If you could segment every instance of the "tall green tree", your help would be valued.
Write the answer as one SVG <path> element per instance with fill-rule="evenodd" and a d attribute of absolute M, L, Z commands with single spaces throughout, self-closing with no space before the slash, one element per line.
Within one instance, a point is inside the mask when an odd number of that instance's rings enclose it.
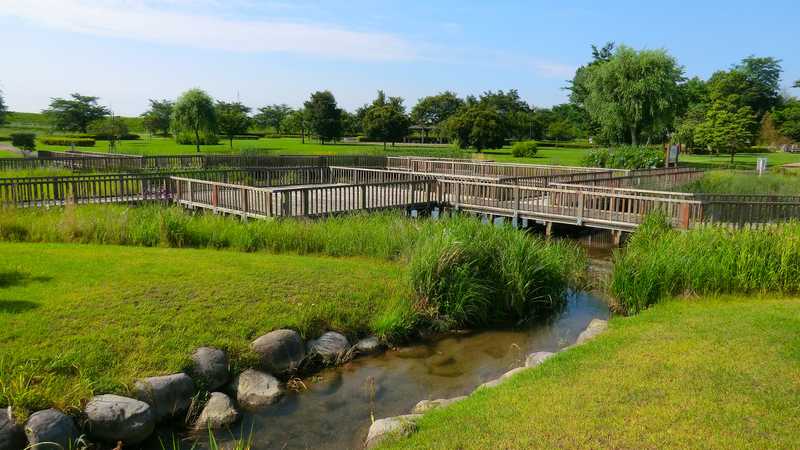
<path fill-rule="evenodd" d="M 305 124 L 306 120 L 305 109 L 292 110 L 281 122 L 281 128 L 284 133 L 295 134 L 300 134 L 304 144 L 306 126 Z"/>
<path fill-rule="evenodd" d="M 753 135 L 751 131 L 756 121 L 755 115 L 749 106 L 739 106 L 719 100 L 712 104 L 706 113 L 705 120 L 696 126 L 694 132 L 694 138 L 697 143 L 706 146 L 709 150 L 718 154 L 722 151 L 729 151 L 731 155 L 731 164 L 733 164 L 736 152 L 747 147 L 752 144 Z"/>
<path fill-rule="evenodd" d="M 304 103 L 308 124 L 311 131 L 318 136 L 323 145 L 327 141 L 334 141 L 341 138 L 343 129 L 342 118 L 342 110 L 338 108 L 335 98 L 330 91 L 319 91 L 312 94 L 309 100 Z"/>
<path fill-rule="evenodd" d="M 568 120 L 560 119 L 550 123 L 547 129 L 547 135 L 549 139 L 560 141 L 566 141 L 574 139 L 577 134 L 575 127 Z"/>
<path fill-rule="evenodd" d="M 800 80 L 798 80 L 794 83 L 793 87 L 796 88 L 800 88 Z"/>
<path fill-rule="evenodd" d="M 85 96 L 78 93 L 72 93 L 69 99 L 59 98 L 53 98 L 48 109 L 42 111 L 49 117 L 56 129 L 64 131 L 74 131 L 82 133 L 87 133 L 90 124 L 109 115 L 110 111 L 107 107 L 98 105 L 99 97 L 89 96 Z"/>
<path fill-rule="evenodd" d="M 2 91 L 0 91 L 0 125 L 6 123 L 7 117 L 7 108 L 5 104 Z"/>
<path fill-rule="evenodd" d="M 449 136 L 460 148 L 473 148 L 480 152 L 485 149 L 501 148 L 505 143 L 507 134 L 506 121 L 498 111 L 490 106 L 478 103 L 474 103 L 462 109 L 448 119 L 445 126 Z"/>
<path fill-rule="evenodd" d="M 239 102 L 231 102 L 217 101 L 216 105 L 217 125 L 218 129 L 221 134 L 229 139 L 229 143 L 231 150 L 233 147 L 232 142 L 236 135 L 246 133 L 252 124 L 252 120 L 249 116 L 251 109 Z"/>
<path fill-rule="evenodd" d="M 423 136 L 427 138 L 427 129 L 436 129 L 455 113 L 464 105 L 464 101 L 453 92 L 447 90 L 436 95 L 422 98 L 418 102 L 412 109 L 410 117 L 412 123 L 421 126 L 425 128 Z"/>
<path fill-rule="evenodd" d="M 783 107 L 775 111 L 773 118 L 777 126 L 780 133 L 796 142 L 800 142 L 800 100 L 796 99 L 789 99 Z"/>
<path fill-rule="evenodd" d="M 402 98 L 398 97 L 389 97 L 388 99 L 383 91 L 378 91 L 377 97 L 369 107 L 364 115 L 363 126 L 365 133 L 369 139 L 383 142 L 385 150 L 387 142 L 394 143 L 405 138 L 408 134 L 411 121 L 406 113 Z"/>
<path fill-rule="evenodd" d="M 258 112 L 254 115 L 253 119 L 257 126 L 264 129 L 273 128 L 276 133 L 280 134 L 284 131 L 282 128 L 282 124 L 285 118 L 292 112 L 292 108 L 285 104 L 274 104 L 264 107 L 258 108 Z"/>
<path fill-rule="evenodd" d="M 183 93 L 175 103 L 172 116 L 172 125 L 178 143 L 192 143 L 196 146 L 196 150 L 199 154 L 201 144 L 207 144 L 216 143 L 217 123 L 217 116 L 214 102 L 208 94 L 200 89 L 194 88 Z"/>
<path fill-rule="evenodd" d="M 780 78 L 782 71 L 780 60 L 769 57 L 759 57 L 751 56 L 744 59 L 738 64 L 726 71 L 717 71 L 709 78 L 708 85 L 709 98 L 712 102 L 721 101 L 741 107 L 748 106 L 756 114 L 756 118 L 760 121 L 763 115 L 781 103 L 780 88 Z"/>
<path fill-rule="evenodd" d="M 171 121 L 174 104 L 174 102 L 166 99 L 162 100 L 149 99 L 150 107 L 146 112 L 141 115 L 145 129 L 152 134 L 158 134 L 167 135 L 171 128 Z"/>
<path fill-rule="evenodd" d="M 585 80 L 581 82 L 586 90 L 585 107 L 591 118 L 599 124 L 607 137 L 619 139 L 626 138 L 632 145 L 637 145 L 643 137 L 654 138 L 663 136 L 674 120 L 680 95 L 678 84 L 683 80 L 683 70 L 672 56 L 663 50 L 647 50 L 637 51 L 627 46 L 619 46 L 609 60 L 584 67 Z"/>

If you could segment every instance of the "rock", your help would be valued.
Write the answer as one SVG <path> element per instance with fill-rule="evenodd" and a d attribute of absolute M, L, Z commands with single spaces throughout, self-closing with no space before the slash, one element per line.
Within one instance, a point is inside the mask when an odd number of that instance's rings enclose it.
<path fill-rule="evenodd" d="M 279 400 L 283 393 L 278 380 L 274 377 L 266 373 L 251 369 L 247 369 L 236 377 L 233 382 L 232 389 L 240 406 L 252 409 L 275 403 Z"/>
<path fill-rule="evenodd" d="M 195 428 L 199 430 L 223 428 L 236 422 L 239 418 L 239 413 L 235 408 L 232 399 L 224 393 L 216 392 L 211 394 L 209 399 L 195 424 Z"/>
<path fill-rule="evenodd" d="M 539 365 L 547 359 L 555 355 L 551 352 L 536 352 L 527 356 L 525 364 L 525 367 L 534 367 Z"/>
<path fill-rule="evenodd" d="M 185 413 L 190 406 L 195 392 L 194 384 L 190 377 L 183 373 L 147 378 L 136 381 L 134 388 L 135 397 L 151 406 L 151 411 L 156 422 Z"/>
<path fill-rule="evenodd" d="M 206 389 L 210 391 L 218 389 L 226 384 L 229 380 L 229 362 L 226 353 L 219 349 L 208 347 L 200 347 L 192 354 L 191 358 L 193 363 L 192 372 L 193 376 L 202 381 Z"/>
<path fill-rule="evenodd" d="M 377 352 L 381 350 L 383 346 L 377 337 L 372 336 L 360 340 L 356 343 L 355 348 L 358 353 L 363 355 L 372 354 Z"/>
<path fill-rule="evenodd" d="M 309 341 L 307 349 L 307 355 L 319 355 L 325 363 L 336 362 L 337 359 L 349 349 L 350 345 L 348 339 L 340 333 L 330 331 L 325 333 L 317 339 Z"/>
<path fill-rule="evenodd" d="M 23 429 L 16 421 L 13 416 L 11 407 L 0 409 L 0 450 L 17 450 L 26 447 L 26 438 Z"/>
<path fill-rule="evenodd" d="M 367 449 L 373 448 L 389 436 L 400 436 L 405 437 L 416 431 L 417 427 L 415 421 L 423 416 L 418 414 L 405 415 L 380 419 L 373 422 L 369 429 L 365 445 Z"/>
<path fill-rule="evenodd" d="M 55 409 L 46 409 L 48 410 L 38 411 L 31 415 L 25 425 L 25 434 L 27 437 L 29 445 L 36 445 L 36 449 L 51 450 L 59 450 L 72 448 L 74 445 L 74 440 L 79 437 L 79 433 L 72 418 Z"/>
<path fill-rule="evenodd" d="M 577 337 L 576 345 L 580 345 L 602 333 L 607 329 L 608 325 L 608 321 L 599 319 L 592 319 L 592 320 L 584 331 Z"/>
<path fill-rule="evenodd" d="M 525 367 L 517 367 L 503 374 L 499 379 L 502 382 L 508 380 L 515 375 L 525 371 L 529 368 Z"/>
<path fill-rule="evenodd" d="M 142 442 L 155 430 L 155 418 L 149 405 L 139 400 L 110 394 L 96 396 L 91 399 L 85 409 L 88 433 L 99 440 L 110 442 L 122 441 L 126 444 L 136 444 Z"/>
<path fill-rule="evenodd" d="M 300 336 L 297 332 L 292 330 L 283 329 L 274 331 L 260 337 L 251 343 L 251 349 L 259 355 L 262 367 L 269 372 L 277 374 L 281 374 L 295 370 L 299 365 L 305 356 L 305 348 L 302 340 Z"/>
<path fill-rule="evenodd" d="M 476 390 L 480 389 L 493 388 L 501 384 L 504 380 L 500 379 L 502 378 L 496 378 L 498 379 L 491 380 L 480 385 L 476 388 Z"/>
<path fill-rule="evenodd" d="M 462 400 L 468 398 L 465 396 L 456 397 L 447 399 L 423 400 L 417 403 L 410 413 L 415 414 L 422 414 L 433 409 L 444 407 Z"/>

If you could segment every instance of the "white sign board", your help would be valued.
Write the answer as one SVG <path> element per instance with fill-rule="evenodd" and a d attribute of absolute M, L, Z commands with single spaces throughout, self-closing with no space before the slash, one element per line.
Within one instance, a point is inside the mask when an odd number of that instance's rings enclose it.
<path fill-rule="evenodd" d="M 760 175 L 767 171 L 767 158 L 758 158 L 757 161 L 757 165 L 756 169 L 758 174 Z"/>

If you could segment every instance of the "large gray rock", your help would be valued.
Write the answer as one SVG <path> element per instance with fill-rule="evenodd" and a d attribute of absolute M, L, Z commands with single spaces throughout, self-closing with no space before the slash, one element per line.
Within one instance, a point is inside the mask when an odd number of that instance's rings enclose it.
<path fill-rule="evenodd" d="M 498 378 L 484 383 L 479 385 L 477 389 L 493 388 L 498 386 L 506 382 L 510 379 L 515 375 L 528 369 L 528 367 L 519 367 L 512 369 L 502 375 Z"/>
<path fill-rule="evenodd" d="M 25 434 L 30 445 L 36 445 L 36 449 L 51 450 L 59 450 L 72 448 L 75 439 L 79 438 L 79 433 L 72 418 L 55 409 L 46 409 L 48 410 L 38 411 L 31 415 L 25 425 Z"/>
<path fill-rule="evenodd" d="M 344 354 L 349 349 L 350 345 L 348 339 L 343 335 L 336 332 L 330 331 L 325 333 L 317 339 L 309 341 L 307 351 L 307 355 L 318 355 L 326 363 L 336 362 L 340 356 Z"/>
<path fill-rule="evenodd" d="M 247 408 L 253 409 L 272 404 L 278 401 L 283 393 L 278 380 L 274 377 L 266 373 L 251 369 L 249 369 L 236 376 L 232 385 L 232 389 L 240 406 Z"/>
<path fill-rule="evenodd" d="M 153 416 L 157 422 L 186 413 L 191 404 L 195 391 L 194 384 L 190 377 L 183 373 L 171 375 L 152 377 L 136 381 L 134 389 L 134 393 L 136 398 L 150 405 Z"/>
<path fill-rule="evenodd" d="M 417 403 L 410 413 L 415 414 L 422 414 L 428 411 L 439 408 L 447 406 L 454 403 L 458 402 L 467 398 L 466 396 L 461 396 L 447 399 L 423 400 Z"/>
<path fill-rule="evenodd" d="M 539 365 L 549 358 L 555 355 L 551 352 L 536 352 L 527 356 L 525 364 L 525 367 L 535 367 Z"/>
<path fill-rule="evenodd" d="M 195 424 L 195 428 L 199 430 L 208 429 L 216 429 L 228 426 L 236 422 L 239 418 L 239 414 L 234 405 L 232 399 L 225 394 L 218 392 L 213 392 L 211 395 Z"/>
<path fill-rule="evenodd" d="M 260 337 L 251 343 L 251 348 L 260 358 L 261 366 L 271 373 L 280 374 L 293 371 L 299 366 L 305 356 L 305 347 L 300 336 L 296 331 L 285 329 L 273 331 L 265 335 Z"/>
<path fill-rule="evenodd" d="M 151 435 L 155 427 L 155 418 L 149 405 L 139 400 L 110 394 L 96 396 L 91 399 L 85 408 L 86 422 L 89 435 L 99 440 L 109 442 L 123 441 L 124 444 L 136 444 L 141 442 Z"/>
<path fill-rule="evenodd" d="M 26 437 L 22 427 L 15 420 L 12 413 L 11 407 L 0 409 L 0 450 L 18 450 L 26 446 Z"/>
<path fill-rule="evenodd" d="M 369 429 L 365 445 L 367 449 L 373 448 L 390 436 L 405 437 L 416 431 L 417 427 L 416 422 L 422 416 L 418 414 L 405 415 L 380 419 L 373 422 Z"/>
<path fill-rule="evenodd" d="M 375 353 L 380 351 L 384 347 L 376 336 L 372 336 L 360 340 L 356 343 L 355 348 L 358 354 L 366 355 Z"/>
<path fill-rule="evenodd" d="M 594 338 L 598 335 L 602 333 L 606 330 L 608 326 L 608 322 L 606 320 L 596 319 L 592 319 L 592 320 L 584 331 L 577 337 L 576 345 L 579 345 Z"/>
<path fill-rule="evenodd" d="M 203 383 L 205 388 L 210 391 L 216 390 L 225 385 L 229 380 L 229 362 L 226 353 L 222 350 L 209 347 L 200 347 L 191 355 L 192 363 L 192 374 Z"/>

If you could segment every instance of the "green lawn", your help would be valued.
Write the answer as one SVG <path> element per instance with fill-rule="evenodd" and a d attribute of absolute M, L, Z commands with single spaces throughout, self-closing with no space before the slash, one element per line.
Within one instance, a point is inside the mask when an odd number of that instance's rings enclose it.
<path fill-rule="evenodd" d="M 665 302 L 633 317 L 615 317 L 605 335 L 583 346 L 569 350 L 497 388 L 473 394 L 468 400 L 426 415 L 420 422 L 420 431 L 408 439 L 393 443 L 387 448 L 521 448 L 796 448 L 800 439 L 800 417 L 797 400 L 800 396 L 800 299 L 732 298 L 695 298 Z"/>
<path fill-rule="evenodd" d="M 0 158 L 21 158 L 24 156 L 14 151 L 0 149 Z"/>
<path fill-rule="evenodd" d="M 292 327 L 313 338 L 329 328 L 347 333 L 353 338 L 371 331 L 380 320 L 406 304 L 405 270 L 399 264 L 377 259 L 255 254 L 209 250 L 144 248 L 88 245 L 2 243 L 0 249 L 0 405 L 13 405 L 32 410 L 54 406 L 70 411 L 93 392 L 126 392 L 135 378 L 181 371 L 195 347 L 210 345 L 228 349 L 237 364 L 247 364 L 249 341 L 279 327 Z"/>

